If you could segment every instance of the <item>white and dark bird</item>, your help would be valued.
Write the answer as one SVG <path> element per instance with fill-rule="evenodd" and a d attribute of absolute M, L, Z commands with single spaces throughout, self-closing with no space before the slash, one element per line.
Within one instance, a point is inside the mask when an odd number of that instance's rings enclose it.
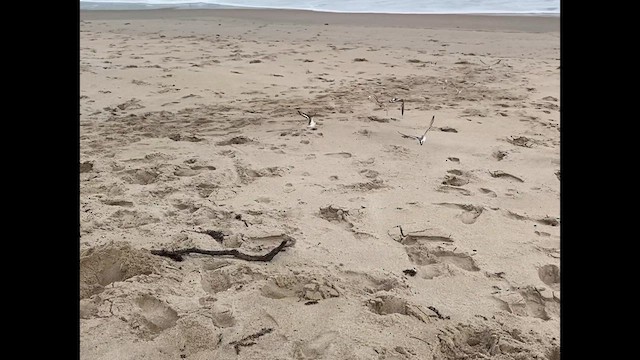
<path fill-rule="evenodd" d="M 401 103 L 401 116 L 403 116 L 404 112 L 404 103 L 405 105 L 404 99 L 399 99 L 395 97 L 388 102 L 392 103 L 399 102 Z"/>
<path fill-rule="evenodd" d="M 317 125 L 317 124 L 313 118 L 314 117 L 298 110 L 298 112 L 299 114 L 307 119 L 308 123 L 307 127 L 311 128 L 315 128 Z"/>
<path fill-rule="evenodd" d="M 400 135 L 404 138 L 417 139 L 420 145 L 423 145 L 426 139 L 426 135 L 427 133 L 431 128 L 433 124 L 435 119 L 435 114 L 432 118 L 429 126 L 422 136 L 413 136 L 404 134 L 398 131 Z"/>

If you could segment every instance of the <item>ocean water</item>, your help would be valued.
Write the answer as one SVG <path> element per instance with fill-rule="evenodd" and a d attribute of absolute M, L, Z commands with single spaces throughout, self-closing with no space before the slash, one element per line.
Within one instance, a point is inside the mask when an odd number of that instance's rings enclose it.
<path fill-rule="evenodd" d="M 189 9 L 224 8 L 260 8 L 310 10 L 317 11 L 355 13 L 391 13 L 400 14 L 404 13 L 419 14 L 523 14 L 560 15 L 560 0 L 203 0 L 199 1 L 169 0 L 93 0 L 91 1 L 80 1 L 80 10 L 130 10 L 172 8 Z"/>

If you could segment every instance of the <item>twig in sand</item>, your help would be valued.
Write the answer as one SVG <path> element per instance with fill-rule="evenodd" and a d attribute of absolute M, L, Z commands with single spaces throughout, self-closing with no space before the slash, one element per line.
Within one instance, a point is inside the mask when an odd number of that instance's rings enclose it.
<path fill-rule="evenodd" d="M 231 342 L 229 344 L 234 346 L 234 348 L 236 352 L 236 354 L 240 354 L 240 346 L 244 346 L 246 347 L 251 346 L 256 344 L 253 340 L 258 338 L 273 331 L 273 328 L 263 328 L 258 332 L 254 334 L 247 336 L 244 338 L 240 340 Z"/>
<path fill-rule="evenodd" d="M 402 237 L 404 238 L 405 236 L 404 232 L 403 234 L 403 230 L 401 226 L 402 225 L 397 225 L 397 226 L 399 229 Z"/>
<path fill-rule="evenodd" d="M 438 318 L 443 320 L 446 319 L 450 319 L 450 316 L 446 316 L 446 317 L 442 315 L 441 314 L 436 308 L 432 306 L 428 306 L 427 308 L 434 312 L 437 316 Z"/>
<path fill-rule="evenodd" d="M 428 345 L 430 345 L 427 341 L 422 339 L 415 336 L 412 336 L 412 335 L 408 337 L 413 338 L 421 341 L 427 344 Z"/>
<path fill-rule="evenodd" d="M 264 255 L 253 255 L 242 253 L 236 249 L 216 250 L 206 250 L 195 248 L 191 248 L 173 251 L 169 250 L 150 250 L 153 255 L 168 257 L 175 261 L 183 261 L 183 256 L 192 253 L 196 253 L 213 256 L 224 256 L 229 255 L 242 260 L 251 261 L 260 261 L 267 262 L 272 260 L 278 252 L 279 253 L 286 245 L 289 240 L 283 240 L 280 245 Z"/>

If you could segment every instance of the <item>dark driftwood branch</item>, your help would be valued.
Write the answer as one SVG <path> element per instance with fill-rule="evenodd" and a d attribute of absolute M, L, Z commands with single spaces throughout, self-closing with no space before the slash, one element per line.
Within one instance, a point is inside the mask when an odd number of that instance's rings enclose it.
<path fill-rule="evenodd" d="M 216 256 L 222 256 L 229 255 L 242 260 L 251 261 L 262 261 L 267 262 L 272 260 L 276 254 L 280 252 L 284 248 L 288 241 L 289 240 L 283 240 L 280 245 L 264 255 L 253 255 L 242 253 L 236 249 L 222 250 L 205 250 L 196 248 L 192 248 L 172 251 L 168 250 L 150 250 L 153 255 L 168 257 L 175 261 L 182 261 L 185 254 L 194 253 Z"/>

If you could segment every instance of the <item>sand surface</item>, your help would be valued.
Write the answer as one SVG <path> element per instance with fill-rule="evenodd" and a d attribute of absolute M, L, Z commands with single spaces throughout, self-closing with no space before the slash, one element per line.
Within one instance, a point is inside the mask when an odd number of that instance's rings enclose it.
<path fill-rule="evenodd" d="M 84 359 L 559 359 L 560 329 L 560 51 L 558 17 L 349 15 L 292 11 L 223 10 L 195 11 L 81 11 L 80 56 L 80 215 L 80 349 Z M 269 262 L 254 262 L 228 257 L 189 254 L 180 262 L 151 254 L 150 250 L 197 248 L 212 250 L 235 249 L 247 254 L 264 254 L 285 241 L 287 246 Z M 435 114 L 435 121 L 423 145 L 398 134 L 422 135 Z M 298 110 L 314 115 L 318 126 L 311 130 Z"/>

